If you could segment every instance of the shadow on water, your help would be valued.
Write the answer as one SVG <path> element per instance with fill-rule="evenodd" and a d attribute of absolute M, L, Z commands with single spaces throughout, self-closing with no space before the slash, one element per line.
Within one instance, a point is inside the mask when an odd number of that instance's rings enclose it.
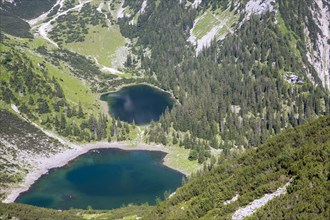
<path fill-rule="evenodd" d="M 172 109 L 174 102 L 171 98 L 169 94 L 161 91 L 153 87 L 146 85 L 136 85 L 123 88 L 117 92 L 105 94 L 101 96 L 101 100 L 107 102 L 109 107 L 109 112 L 113 117 L 118 118 L 123 121 L 131 123 L 134 121 L 137 125 L 141 125 L 149 123 L 152 121 L 158 121 L 160 117 L 165 111 L 166 107 L 170 110 Z"/>

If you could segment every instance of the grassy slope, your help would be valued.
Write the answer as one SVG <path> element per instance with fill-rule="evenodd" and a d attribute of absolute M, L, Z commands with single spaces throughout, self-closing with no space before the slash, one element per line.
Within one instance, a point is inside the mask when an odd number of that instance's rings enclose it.
<path fill-rule="evenodd" d="M 87 84 L 69 73 L 71 72 L 64 66 L 56 66 L 36 54 L 33 49 L 46 43 L 43 39 L 37 38 L 32 41 L 27 41 L 26 39 L 14 38 L 10 37 L 10 40 L 6 42 L 10 45 L 16 45 L 16 48 L 27 55 L 28 57 L 33 63 L 36 67 L 40 63 L 44 63 L 47 68 L 49 73 L 51 77 L 53 76 L 57 79 L 61 86 L 64 92 L 66 99 L 71 103 L 75 105 L 81 104 L 86 111 L 87 112 L 91 113 L 99 111 L 100 108 L 97 99 L 98 95 L 92 92 Z M 8 47 L 2 45 L 1 50 L 3 52 L 11 49 Z M 23 44 L 27 45 L 27 48 L 25 45 L 23 48 Z"/>
<path fill-rule="evenodd" d="M 91 211 L 79 211 L 74 210 L 71 212 L 76 213 L 77 213 L 77 216 L 84 218 L 82 219 L 101 220 L 106 220 L 104 219 L 111 220 L 116 220 L 120 219 L 127 220 L 136 220 L 138 216 L 140 216 L 151 211 L 153 206 L 143 205 L 138 206 L 134 205 L 130 205 L 128 206 L 112 210 L 96 211 L 91 210 Z"/>
<path fill-rule="evenodd" d="M 24 39 L 14 38 L 8 35 L 1 47 L 1 52 L 10 51 L 27 56 L 25 62 L 33 64 L 33 73 L 42 78 L 47 77 L 48 79 L 44 83 L 44 87 L 53 86 L 50 80 L 54 77 L 61 87 L 65 96 L 65 102 L 69 104 L 72 107 L 78 108 L 80 102 L 86 117 L 92 114 L 97 117 L 101 111 L 100 104 L 98 100 L 98 94 L 94 93 L 90 90 L 89 85 L 72 75 L 64 61 L 54 65 L 51 57 L 43 58 L 33 49 L 43 44 L 43 40 L 39 39 L 31 41 Z M 18 98 L 18 102 L 16 104 L 22 112 L 21 107 L 24 105 L 29 106 L 28 108 L 31 113 L 27 114 L 27 117 L 39 124 L 44 122 L 45 124 L 49 116 L 52 121 L 56 114 L 59 119 L 63 113 L 65 114 L 64 110 L 56 112 L 53 106 L 57 99 L 48 97 L 47 92 L 40 96 L 40 93 L 27 93 L 22 96 L 16 92 L 13 93 Z M 36 102 L 39 98 L 43 98 L 47 102 L 50 109 L 50 112 L 46 114 L 38 114 L 38 105 Z M 0 79 L 8 82 L 13 73 L 12 71 L 7 72 L 6 68 L 2 68 Z M 78 126 L 83 122 L 84 118 L 71 117 L 66 119 L 68 125 L 77 124 Z M 31 97 L 36 103 L 33 105 L 28 104 Z M 47 123 L 47 128 L 51 130 L 54 128 Z M 9 109 L 10 105 L 4 107 L 5 109 Z M 47 71 L 43 74 L 43 67 Z M 78 137 L 71 137 L 78 141 Z M 22 78 L 24 73 L 20 73 Z"/>
<path fill-rule="evenodd" d="M 61 66 L 56 66 L 50 63 L 51 62 L 46 62 L 46 66 L 48 69 L 50 76 L 54 76 L 59 82 L 64 92 L 66 99 L 71 103 L 75 105 L 81 104 L 84 108 L 86 112 L 90 113 L 94 113 L 100 110 L 99 103 L 97 100 L 98 94 L 92 92 L 89 87 L 88 83 L 83 81 L 72 75 L 66 66 L 62 64 Z M 30 58 L 30 59 L 36 62 L 41 63 L 46 60 L 30 52 L 26 52 Z M 37 42 L 32 42 L 32 45 L 36 43 Z"/>
<path fill-rule="evenodd" d="M 204 36 L 209 32 L 216 26 L 220 24 L 224 21 L 226 21 L 226 25 L 224 25 L 224 27 L 219 30 L 216 36 L 220 38 L 223 34 L 224 35 L 230 31 L 229 27 L 231 27 L 238 19 L 238 18 L 234 13 L 229 11 L 228 9 L 224 10 L 220 8 L 216 9 L 218 10 L 213 11 L 209 9 L 202 15 L 201 16 L 198 21 L 195 25 L 192 31 L 193 35 L 198 39 L 200 39 Z"/>
<path fill-rule="evenodd" d="M 95 57 L 99 63 L 105 66 L 111 67 L 113 59 L 115 58 L 116 50 L 121 47 L 125 46 L 124 38 L 121 34 L 118 25 L 111 26 L 110 28 L 104 28 L 98 25 L 99 26 L 89 26 L 89 31 L 84 42 L 76 42 L 65 44 L 64 47 L 81 54 L 86 56 Z"/>
<path fill-rule="evenodd" d="M 201 169 L 201 164 L 199 164 L 197 160 L 191 161 L 187 159 L 189 156 L 189 150 L 182 147 L 176 146 L 172 146 L 170 147 L 169 148 L 170 152 L 164 159 L 164 164 L 170 167 L 173 167 L 180 170 L 190 174 L 195 172 L 200 169 Z"/>
<path fill-rule="evenodd" d="M 86 112 L 93 113 L 99 111 L 99 104 L 97 100 L 97 94 L 92 92 L 87 84 L 70 74 L 69 70 L 63 65 L 59 66 L 55 66 L 52 64 L 47 62 L 46 65 L 49 71 L 50 76 L 54 76 L 59 82 L 64 92 L 66 99 L 71 103 L 77 106 L 80 102 Z M 33 54 L 28 52 L 28 55 L 33 61 L 42 63 L 45 60 Z"/>
<path fill-rule="evenodd" d="M 63 47 L 70 50 L 93 59 L 96 58 L 98 62 L 102 65 L 109 67 L 113 67 L 113 62 L 119 54 L 116 54 L 116 50 L 125 46 L 125 38 L 121 34 L 118 25 L 113 24 L 111 25 L 109 20 L 107 22 L 108 27 L 103 27 L 100 24 L 96 25 L 87 25 L 88 32 L 85 36 L 85 40 L 78 42 L 63 43 Z M 64 30 L 62 27 L 60 31 L 68 32 L 67 30 L 73 31 L 72 27 L 76 29 L 80 27 L 79 23 L 77 23 L 69 28 L 67 20 L 57 19 L 55 26 L 59 25 L 59 22 L 62 22 L 61 25 L 64 25 Z M 102 11 L 107 14 L 110 12 L 115 19 L 116 13 L 116 7 L 112 10 L 109 11 L 107 4 L 103 4 Z M 101 0 L 95 0 L 91 2 L 92 8 L 93 6 L 92 12 L 100 5 Z M 77 17 L 82 16 L 86 18 L 86 14 L 75 12 L 71 13 Z M 66 40 L 66 35 L 62 34 L 62 37 L 64 37 L 63 42 L 67 41 Z M 104 15 L 101 14 L 102 19 L 105 19 Z M 115 5 L 119 5 L 116 2 Z M 100 12 L 94 12 L 98 14 Z"/>
<path fill-rule="evenodd" d="M 97 94 L 93 93 L 92 92 L 86 84 L 75 77 L 69 74 L 68 72 L 69 71 L 64 68 L 60 70 L 56 67 L 50 64 L 46 65 L 49 69 L 50 74 L 58 78 L 61 85 L 66 96 L 67 100 L 77 105 L 80 102 L 82 106 L 84 106 L 87 111 L 87 112 L 94 113 L 98 111 L 99 109 L 99 104 L 97 100 Z"/>

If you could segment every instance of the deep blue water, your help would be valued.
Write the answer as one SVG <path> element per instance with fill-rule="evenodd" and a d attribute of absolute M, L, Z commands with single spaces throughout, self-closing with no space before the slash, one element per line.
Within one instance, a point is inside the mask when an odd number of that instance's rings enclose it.
<path fill-rule="evenodd" d="M 89 205 L 94 209 L 111 209 L 120 207 L 131 203 L 138 204 L 147 203 L 154 204 L 157 197 L 162 199 L 165 191 L 173 192 L 180 186 L 183 175 L 180 173 L 166 167 L 162 164 L 162 160 L 166 154 L 160 152 L 138 151 L 126 151 L 118 149 L 99 149 L 87 153 L 79 157 L 64 167 L 51 170 L 48 175 L 43 176 L 26 192 L 19 196 L 16 202 L 50 208 L 63 209 L 77 208 L 86 209 Z"/>
<path fill-rule="evenodd" d="M 174 101 L 171 99 L 170 95 L 157 89 L 147 85 L 136 85 L 134 86 L 125 87 L 117 92 L 105 94 L 101 96 L 101 100 L 106 101 L 109 107 L 109 112 L 113 117 L 118 118 L 123 121 L 131 123 L 134 121 L 137 125 L 145 124 L 153 121 L 158 121 L 160 117 L 164 112 L 167 107 L 170 111 L 172 109 Z"/>

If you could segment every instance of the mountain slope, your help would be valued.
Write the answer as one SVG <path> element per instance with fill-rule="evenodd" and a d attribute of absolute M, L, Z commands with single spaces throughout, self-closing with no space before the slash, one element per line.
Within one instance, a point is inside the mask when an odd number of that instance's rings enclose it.
<path fill-rule="evenodd" d="M 52 6 L 56 3 L 56 0 L 32 0 L 34 1 L 28 0 L 1 0 L 0 5 L 0 17 L 1 21 L 0 24 L 1 31 L 20 37 L 27 37 L 32 38 L 32 34 L 30 32 L 30 26 L 27 20 L 32 19 L 49 10 L 50 10 Z"/>
<path fill-rule="evenodd" d="M 326 117 L 306 125 L 290 129 L 271 139 L 256 149 L 251 149 L 239 156 L 232 155 L 232 159 L 221 159 L 216 168 L 204 174 L 192 179 L 175 193 L 172 197 L 158 205 L 154 211 L 146 219 L 230 219 L 234 211 L 247 205 L 254 200 L 274 191 L 292 179 L 291 185 L 287 187 L 287 193 L 273 200 L 255 213 L 253 219 L 290 219 L 294 218 L 315 219 L 328 219 L 330 210 L 329 171 L 330 162 L 328 156 L 330 152 L 330 117 Z M 234 197 L 238 195 L 237 201 L 226 202 Z"/>
<path fill-rule="evenodd" d="M 308 63 L 305 51 L 303 47 L 303 39 L 294 31 L 298 24 L 288 26 L 287 21 L 283 21 L 282 15 L 284 11 L 276 1 L 204 1 L 196 8 L 187 6 L 187 1 L 162 1 L 158 4 L 148 1 L 144 13 L 140 15 L 135 25 L 130 24 L 131 19 L 126 17 L 118 20 L 124 36 L 135 42 L 133 51 L 138 60 L 141 60 L 141 67 L 135 66 L 145 73 L 145 80 L 171 91 L 177 97 L 182 105 L 175 106 L 172 111 L 160 120 L 164 131 L 170 131 L 172 127 L 177 131 L 186 132 L 190 134 L 182 144 L 186 147 L 198 152 L 201 158 L 206 155 L 205 148 L 199 147 L 201 139 L 206 141 L 210 147 L 222 149 L 226 151 L 230 148 L 248 148 L 263 143 L 271 135 L 278 134 L 281 130 L 301 124 L 318 115 L 329 115 L 330 111 L 329 92 L 321 86 L 322 82 L 313 67 Z M 230 16 L 239 16 L 238 22 L 233 25 L 228 21 L 234 31 L 221 40 L 213 40 L 208 48 L 200 51 L 196 57 L 195 47 L 188 42 L 195 20 L 199 18 L 200 14 L 215 13 L 220 7 L 229 9 Z M 298 14 L 293 8 L 289 7 L 285 14 Z M 260 6 L 260 10 L 253 11 L 253 5 Z M 231 8 L 229 2 L 239 2 Z M 315 80 L 308 79 L 311 73 Z M 207 29 L 214 29 L 204 24 Z M 166 134 L 171 137 L 170 132 Z"/>
<path fill-rule="evenodd" d="M 9 189 L 17 184 L 17 182 L 21 182 L 28 171 L 38 163 L 38 158 L 43 156 L 48 157 L 66 148 L 60 143 L 54 139 L 49 137 L 38 129 L 9 111 L 0 109 L 0 150 L 1 154 L 0 159 L 1 164 L 0 169 L 0 198 L 3 199 Z"/>
<path fill-rule="evenodd" d="M 300 41 L 297 47 L 302 53 L 306 68 L 310 64 L 312 68 L 309 67 L 310 78 L 318 83 L 317 75 L 324 87 L 330 91 L 330 39 L 330 30 L 329 26 L 330 20 L 330 2 L 321 0 L 311 1 L 304 1 L 304 4 L 301 4 L 301 1 L 293 1 L 278 1 L 279 6 L 279 10 L 287 27 L 294 32 Z"/>
<path fill-rule="evenodd" d="M 50 10 L 57 0 L 32 0 L 34 1 L 28 0 L 1 0 L 1 5 L 0 5 L 2 9 L 23 19 L 27 19 L 28 20 L 37 17 L 44 12 Z"/>
<path fill-rule="evenodd" d="M 82 219 L 72 214 L 65 212 L 61 212 L 56 210 L 30 206 L 31 205 L 26 205 L 13 203 L 9 204 L 0 203 L 0 218 L 3 219 L 14 219 L 31 220 L 35 219 L 52 220 L 56 219 L 57 220 L 77 220 Z"/>

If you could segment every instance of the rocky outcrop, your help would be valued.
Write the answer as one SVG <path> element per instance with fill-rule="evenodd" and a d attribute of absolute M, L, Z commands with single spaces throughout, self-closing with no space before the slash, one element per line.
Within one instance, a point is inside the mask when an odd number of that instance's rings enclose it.
<path fill-rule="evenodd" d="M 241 220 L 245 218 L 246 217 L 250 216 L 257 211 L 257 209 L 261 208 L 263 206 L 271 200 L 283 194 L 286 194 L 287 192 L 287 188 L 292 182 L 292 180 L 289 181 L 289 182 L 284 185 L 284 186 L 279 188 L 273 193 L 269 194 L 265 194 L 262 198 L 258 199 L 257 199 L 252 202 L 247 206 L 242 208 L 240 208 L 236 211 L 232 217 L 232 220 Z"/>
<path fill-rule="evenodd" d="M 197 8 L 202 2 L 202 0 L 194 0 L 193 4 L 192 2 L 192 7 Z"/>
<path fill-rule="evenodd" d="M 268 11 L 273 11 L 275 8 L 275 0 L 251 0 L 246 4 L 245 11 L 247 13 L 247 17 L 248 17 L 252 14 L 262 14 Z"/>
<path fill-rule="evenodd" d="M 330 27 L 330 10 L 329 3 L 327 3 L 322 0 L 315 0 L 315 1 L 311 8 L 309 8 L 313 16 L 312 17 L 314 21 L 318 28 L 318 32 L 316 41 L 312 42 L 311 39 L 311 32 L 316 30 L 309 30 L 308 27 L 305 27 L 305 34 L 307 38 L 307 42 L 306 46 L 308 51 L 307 56 L 309 62 L 313 66 L 319 77 L 322 82 L 323 86 L 330 91 Z"/>

